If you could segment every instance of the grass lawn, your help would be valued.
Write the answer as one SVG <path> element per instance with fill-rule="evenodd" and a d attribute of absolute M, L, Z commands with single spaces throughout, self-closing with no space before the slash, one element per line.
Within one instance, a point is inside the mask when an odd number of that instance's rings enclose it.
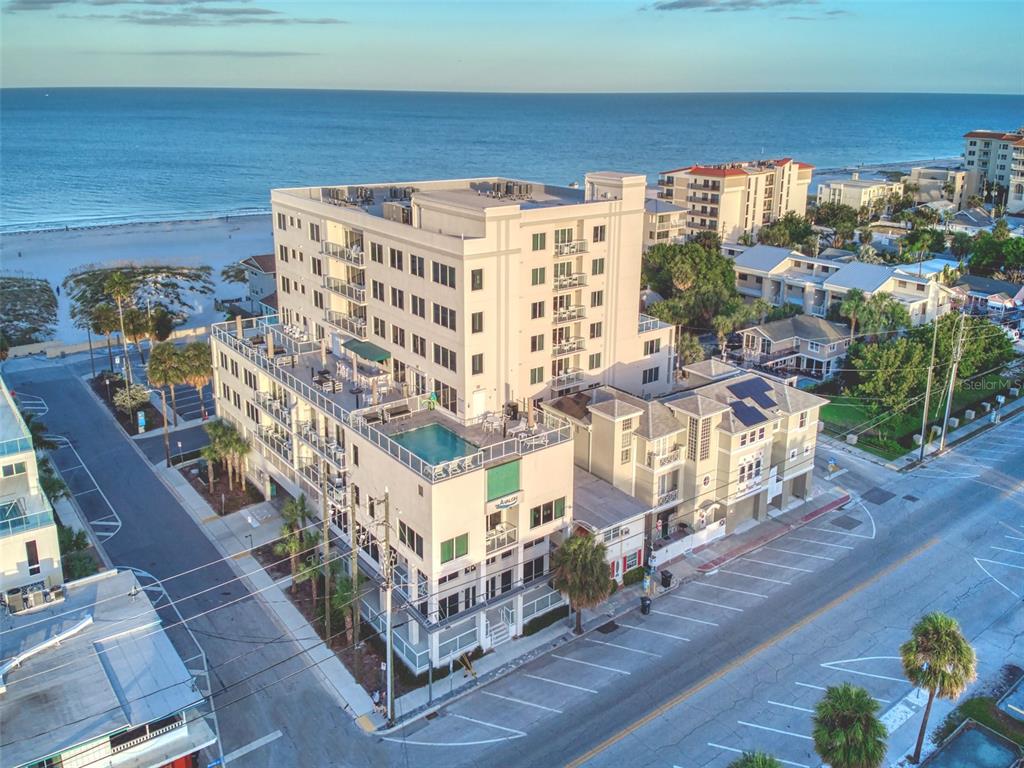
<path fill-rule="evenodd" d="M 965 700 L 953 711 L 932 737 L 938 743 L 950 734 L 963 722 L 968 718 L 976 721 L 1020 745 L 1024 747 L 1024 723 L 1010 717 L 998 709 L 995 697 L 982 696 Z"/>
<path fill-rule="evenodd" d="M 849 431 L 858 433 L 858 446 L 885 459 L 895 459 L 905 454 L 913 445 L 913 435 L 920 433 L 923 408 L 923 402 L 899 412 L 871 411 L 862 400 L 841 395 L 829 395 L 831 402 L 822 408 L 820 417 L 826 424 L 826 429 L 833 434 L 844 434 Z M 954 395 L 951 413 L 957 415 L 985 400 L 994 401 L 995 396 L 1007 388 L 1009 381 L 997 374 L 993 373 L 964 384 Z M 940 423 L 945 407 L 945 398 L 940 386 L 933 388 L 930 421 Z M 876 426 L 862 432 L 865 426 L 876 422 Z"/>

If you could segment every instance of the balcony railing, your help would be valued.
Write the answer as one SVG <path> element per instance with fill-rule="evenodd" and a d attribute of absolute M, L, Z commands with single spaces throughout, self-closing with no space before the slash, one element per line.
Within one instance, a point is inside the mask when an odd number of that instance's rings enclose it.
<path fill-rule="evenodd" d="M 565 291 L 585 286 L 587 283 L 587 274 L 582 273 L 574 273 L 569 275 L 555 276 L 553 280 L 553 290 L 558 291 Z"/>
<path fill-rule="evenodd" d="M 29 514 L 25 512 L 25 503 L 22 498 L 0 500 L 0 537 L 8 536 L 25 531 L 53 524 L 53 517 L 50 510 L 44 510 Z"/>
<path fill-rule="evenodd" d="M 638 326 L 638 333 L 641 334 L 657 330 L 667 329 L 670 325 L 652 316 L 641 313 L 639 317 Z"/>
<path fill-rule="evenodd" d="M 346 246 L 334 243 L 325 240 L 321 245 L 321 252 L 325 255 L 334 258 L 351 265 L 362 267 L 364 264 L 364 252 L 363 254 L 361 243 L 351 246 Z"/>
<path fill-rule="evenodd" d="M 555 255 L 562 256 L 586 253 L 588 249 L 588 241 L 582 240 L 574 240 L 562 243 L 556 243 L 554 247 Z"/>
<path fill-rule="evenodd" d="M 341 472 L 347 471 L 345 452 L 343 447 L 332 439 L 328 439 L 318 432 L 307 422 L 300 422 L 297 426 L 297 433 L 302 441 L 313 448 L 316 452 Z"/>
<path fill-rule="evenodd" d="M 698 195 L 692 194 L 686 197 L 686 200 L 692 203 L 718 205 L 720 200 L 720 196 L 716 194 L 706 195 Z"/>
<path fill-rule="evenodd" d="M 32 450 L 31 437 L 23 436 L 0 441 L 0 456 L 4 456 L 28 451 Z"/>
<path fill-rule="evenodd" d="M 291 427 L 291 419 L 290 408 L 287 402 L 273 397 L 270 393 L 264 392 L 256 392 L 253 398 L 257 405 L 269 414 L 280 423 L 290 429 Z"/>
<path fill-rule="evenodd" d="M 694 182 L 689 185 L 689 190 L 700 191 L 720 191 L 721 187 L 719 182 L 705 184 Z"/>
<path fill-rule="evenodd" d="M 675 448 L 661 452 L 652 451 L 647 454 L 647 467 L 654 469 L 660 469 L 674 464 L 680 461 L 682 457 L 682 453 L 680 447 Z"/>
<path fill-rule="evenodd" d="M 323 282 L 324 287 L 331 292 L 360 304 L 366 304 L 366 290 L 365 285 L 347 282 L 338 278 L 329 276 L 325 276 Z"/>
<path fill-rule="evenodd" d="M 585 339 L 582 337 L 574 337 L 564 341 L 556 343 L 552 346 L 552 357 L 561 357 L 583 351 L 585 347 Z"/>
<path fill-rule="evenodd" d="M 291 442 L 286 435 L 273 428 L 265 426 L 259 426 L 256 431 L 257 440 L 265 445 L 290 464 L 292 463 L 293 452 Z"/>
<path fill-rule="evenodd" d="M 559 324 L 577 321 L 585 318 L 586 314 L 585 309 L 582 305 L 574 305 L 561 309 L 555 310 L 552 320 L 553 324 Z"/>
<path fill-rule="evenodd" d="M 679 495 L 678 487 L 667 491 L 663 492 L 658 495 L 658 505 L 668 504 L 677 500 Z"/>
<path fill-rule="evenodd" d="M 553 377 L 551 382 L 551 386 L 556 389 L 576 384 L 582 381 L 585 375 L 581 368 L 571 368 Z"/>
<path fill-rule="evenodd" d="M 486 551 L 488 554 L 497 550 L 503 549 L 516 543 L 518 538 L 517 535 L 517 526 L 511 523 L 505 522 L 501 522 L 496 528 L 487 531 L 485 539 Z"/>
<path fill-rule="evenodd" d="M 365 319 L 334 310 L 328 310 L 326 314 L 327 322 L 350 335 L 360 339 L 367 339 L 367 324 Z"/>

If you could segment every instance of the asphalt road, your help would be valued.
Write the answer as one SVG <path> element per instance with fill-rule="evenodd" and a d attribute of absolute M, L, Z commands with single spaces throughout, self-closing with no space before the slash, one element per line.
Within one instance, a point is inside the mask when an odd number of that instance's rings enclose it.
<path fill-rule="evenodd" d="M 186 455 L 205 446 L 210 442 L 202 425 L 198 425 L 170 432 L 170 447 L 172 455 L 172 460 L 176 461 L 176 457 L 180 454 Z M 165 448 L 162 430 L 155 430 L 151 434 L 135 439 L 135 443 L 151 463 L 155 465 L 165 460 Z"/>

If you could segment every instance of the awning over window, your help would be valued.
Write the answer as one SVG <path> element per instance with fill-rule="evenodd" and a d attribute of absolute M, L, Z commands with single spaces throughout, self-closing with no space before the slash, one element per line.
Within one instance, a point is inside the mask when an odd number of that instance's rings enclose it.
<path fill-rule="evenodd" d="M 387 360 L 391 357 L 391 353 L 373 343 L 356 339 L 352 339 L 345 342 L 342 346 L 354 353 L 359 357 L 374 362 L 380 363 Z"/>

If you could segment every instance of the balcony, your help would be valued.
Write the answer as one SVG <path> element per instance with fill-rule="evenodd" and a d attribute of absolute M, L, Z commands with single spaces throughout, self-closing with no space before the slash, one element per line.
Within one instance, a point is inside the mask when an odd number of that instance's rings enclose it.
<path fill-rule="evenodd" d="M 326 317 L 327 322 L 351 336 L 361 339 L 367 339 L 367 324 L 365 319 L 334 310 L 327 310 Z"/>
<path fill-rule="evenodd" d="M 641 334 L 657 330 L 669 329 L 670 325 L 652 316 L 641 313 L 638 322 L 638 334 Z"/>
<path fill-rule="evenodd" d="M 333 440 L 325 437 L 315 430 L 309 422 L 299 422 L 296 430 L 300 440 L 311 447 L 321 456 L 339 471 L 343 472 L 347 470 L 345 448 Z"/>
<path fill-rule="evenodd" d="M 715 191 L 717 192 L 721 190 L 720 182 L 715 182 L 706 184 L 694 182 L 689 185 L 689 190 L 700 191 L 709 191 L 707 192 Z"/>
<path fill-rule="evenodd" d="M 585 339 L 582 337 L 574 337 L 555 343 L 552 347 L 552 357 L 562 357 L 583 351 L 585 347 Z"/>
<path fill-rule="evenodd" d="M 555 243 L 554 250 L 556 256 L 564 256 L 585 253 L 588 251 L 588 241 L 584 240 L 574 240 L 562 243 Z"/>
<path fill-rule="evenodd" d="M 366 304 L 366 295 L 365 284 L 352 283 L 344 281 L 338 278 L 329 276 L 325 276 L 323 282 L 324 287 L 329 291 L 359 304 Z"/>
<path fill-rule="evenodd" d="M 570 290 L 582 287 L 587 285 L 587 274 L 581 272 L 568 275 L 556 276 L 553 279 L 553 290 L 557 292 Z"/>
<path fill-rule="evenodd" d="M 714 232 L 717 231 L 717 223 L 707 223 L 703 224 L 696 221 L 690 221 L 687 226 L 691 229 Z"/>
<path fill-rule="evenodd" d="M 329 257 L 337 259 L 347 264 L 359 267 L 364 266 L 364 254 L 362 248 L 361 241 L 351 246 L 345 246 L 327 241 L 321 242 L 321 253 Z"/>
<path fill-rule="evenodd" d="M 660 452 L 654 451 L 649 452 L 647 456 L 647 467 L 656 470 L 663 469 L 676 464 L 682 459 L 682 454 L 681 450 L 678 446 L 668 450 Z"/>
<path fill-rule="evenodd" d="M 290 407 L 285 400 L 273 397 L 269 392 L 256 392 L 253 398 L 257 405 L 285 427 L 291 429 L 291 420 Z"/>
<path fill-rule="evenodd" d="M 659 177 L 658 182 L 657 182 L 659 186 L 665 186 L 669 187 L 674 185 L 674 177 Z"/>
<path fill-rule="evenodd" d="M 658 494 L 657 499 L 657 506 L 668 504 L 677 501 L 679 496 L 679 488 L 673 488 Z"/>
<path fill-rule="evenodd" d="M 692 217 L 717 219 L 718 215 L 718 206 L 712 206 L 707 210 L 700 210 L 692 208 L 687 213 Z"/>
<path fill-rule="evenodd" d="M 555 375 L 551 381 L 551 385 L 553 389 L 559 389 L 574 385 L 583 381 L 584 377 L 584 373 L 582 369 L 576 368 L 569 368 L 559 374 Z"/>
<path fill-rule="evenodd" d="M 692 194 L 686 197 L 688 202 L 702 204 L 710 204 L 717 205 L 720 199 L 719 195 L 715 194 L 707 195 L 709 194 L 698 195 Z"/>
<path fill-rule="evenodd" d="M 581 305 L 572 305 L 564 308 L 555 310 L 552 319 L 553 324 L 562 324 L 576 321 L 584 319 L 586 315 L 585 307 Z"/>
<path fill-rule="evenodd" d="M 4 537 L 25 531 L 53 524 L 52 513 L 48 509 L 30 513 L 27 510 L 24 498 L 9 498 L 0 500 L 0 537 Z"/>
<path fill-rule="evenodd" d="M 488 554 L 498 550 L 504 549 L 516 543 L 518 539 L 517 532 L 517 526 L 508 522 L 501 522 L 494 528 L 486 532 L 485 540 L 486 552 Z"/>
<path fill-rule="evenodd" d="M 291 442 L 287 435 L 273 427 L 262 425 L 257 428 L 255 434 L 258 442 L 263 444 L 284 460 L 290 465 L 293 460 L 293 452 Z"/>

